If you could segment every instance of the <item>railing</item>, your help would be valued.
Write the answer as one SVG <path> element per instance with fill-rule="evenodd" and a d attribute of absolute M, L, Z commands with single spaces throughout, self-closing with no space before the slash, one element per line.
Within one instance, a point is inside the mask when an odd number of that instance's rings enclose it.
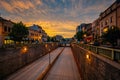
<path fill-rule="evenodd" d="M 120 62 L 120 50 L 119 49 L 115 49 L 102 47 L 90 45 L 84 44 L 77 44 L 80 46 L 88 50 L 92 51 L 92 52 L 106 57 L 113 60 Z"/>

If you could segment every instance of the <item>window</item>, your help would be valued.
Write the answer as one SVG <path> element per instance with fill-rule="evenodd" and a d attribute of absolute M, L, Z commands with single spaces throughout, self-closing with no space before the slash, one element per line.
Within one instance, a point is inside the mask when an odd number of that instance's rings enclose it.
<path fill-rule="evenodd" d="M 110 23 L 114 22 L 113 21 L 113 17 L 111 15 L 110 19 Z"/>
<path fill-rule="evenodd" d="M 12 31 L 11 30 L 10 26 L 8 29 L 8 32 Z"/>
<path fill-rule="evenodd" d="M 108 20 L 106 20 L 105 23 L 106 26 L 108 24 Z"/>
<path fill-rule="evenodd" d="M 5 25 L 4 30 L 4 32 L 7 32 L 7 27 Z"/>
<path fill-rule="evenodd" d="M 103 27 L 103 23 L 101 23 L 101 27 Z"/>

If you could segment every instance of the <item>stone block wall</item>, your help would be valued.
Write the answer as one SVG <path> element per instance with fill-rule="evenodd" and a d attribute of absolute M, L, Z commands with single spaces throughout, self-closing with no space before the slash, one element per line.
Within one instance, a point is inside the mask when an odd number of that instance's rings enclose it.
<path fill-rule="evenodd" d="M 82 80 L 120 80 L 120 64 L 113 61 L 108 60 L 110 59 L 105 59 L 103 56 L 102 59 L 100 55 L 99 55 L 86 50 L 75 44 L 73 44 L 71 45 L 73 53 L 73 54 L 75 58 L 77 64 L 80 71 L 81 77 L 82 75 Z"/>
<path fill-rule="evenodd" d="M 19 69 L 32 62 L 36 60 L 46 54 L 50 51 L 51 51 L 57 48 L 58 46 L 58 44 L 56 43 L 46 43 L 46 44 L 35 45 L 31 47 L 27 46 L 28 48 L 27 52 L 25 53 L 22 52 L 22 48 L 14 49 L 6 49 L 0 50 L 0 80 L 4 79 L 5 77 Z M 47 48 L 45 45 L 47 44 Z"/>

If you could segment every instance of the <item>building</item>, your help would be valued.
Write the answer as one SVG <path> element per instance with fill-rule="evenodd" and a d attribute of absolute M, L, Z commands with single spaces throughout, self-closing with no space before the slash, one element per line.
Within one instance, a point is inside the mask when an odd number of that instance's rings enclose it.
<path fill-rule="evenodd" d="M 87 24 L 83 23 L 76 28 L 76 33 L 81 31 L 85 31 L 86 25 Z"/>
<path fill-rule="evenodd" d="M 46 30 L 42 30 L 42 40 L 43 42 L 47 42 L 47 38 L 48 36 L 46 32 L 44 31 Z"/>
<path fill-rule="evenodd" d="M 38 43 L 42 42 L 42 28 L 38 25 L 34 25 L 36 24 L 33 25 L 29 27 L 28 26 L 29 33 L 28 38 L 29 42 L 32 42 L 30 43 L 34 42 Z"/>
<path fill-rule="evenodd" d="M 117 0 L 117 25 L 120 29 L 120 0 Z"/>
<path fill-rule="evenodd" d="M 5 18 L 0 17 L 0 46 L 2 46 L 4 44 L 8 44 L 13 42 L 13 41 L 9 39 L 11 38 L 7 35 L 12 31 L 12 28 L 14 24 L 12 21 L 4 19 Z"/>
<path fill-rule="evenodd" d="M 34 42 L 39 43 L 48 41 L 47 40 L 47 33 L 43 30 L 41 26 L 33 24 L 32 26 L 28 27 L 29 33 L 28 38 L 30 42 Z"/>
<path fill-rule="evenodd" d="M 92 34 L 92 23 L 88 23 L 87 25 L 86 23 L 85 31 L 87 35 L 87 36 L 91 36 Z"/>
<path fill-rule="evenodd" d="M 93 20 L 92 26 L 92 30 L 93 38 L 94 40 L 100 38 L 100 26 L 99 22 L 100 24 L 100 19 L 99 18 L 97 19 L 94 21 Z"/>
<path fill-rule="evenodd" d="M 76 33 L 81 31 L 85 32 L 84 36 L 82 37 L 84 37 L 84 41 L 87 42 L 93 41 L 92 40 L 92 24 L 90 23 L 85 24 L 87 23 L 85 23 L 83 23 L 76 28 Z"/>
<path fill-rule="evenodd" d="M 63 38 L 63 36 L 59 35 L 57 35 L 54 37 L 55 41 L 61 42 Z"/>
<path fill-rule="evenodd" d="M 92 41 L 93 40 L 92 27 L 92 23 L 88 23 L 88 25 L 87 23 L 84 31 L 85 31 L 84 37 L 84 41 L 88 43 Z"/>
<path fill-rule="evenodd" d="M 101 37 L 102 33 L 107 31 L 109 27 L 110 28 L 112 26 L 116 26 L 120 28 L 120 1 L 118 0 L 116 0 L 114 3 L 103 12 L 100 14 L 100 35 Z"/>

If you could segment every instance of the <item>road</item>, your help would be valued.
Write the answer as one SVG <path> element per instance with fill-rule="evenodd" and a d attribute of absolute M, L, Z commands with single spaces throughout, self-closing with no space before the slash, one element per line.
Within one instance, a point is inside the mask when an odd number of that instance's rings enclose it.
<path fill-rule="evenodd" d="M 53 66 L 44 79 L 45 80 L 81 80 L 80 73 L 79 75 L 78 69 L 73 56 L 72 53 L 71 48 L 70 47 L 66 47 L 61 54 Z"/>
<path fill-rule="evenodd" d="M 49 55 L 48 54 L 35 61 L 27 66 L 26 66 L 23 68 L 19 70 L 5 79 L 6 80 L 36 80 L 42 72 L 44 69 L 45 71 L 45 69 L 49 64 Z M 51 63 L 55 58 L 59 53 L 60 53 L 63 48 L 64 47 L 59 47 L 61 48 L 58 48 L 50 53 L 51 59 Z"/>

